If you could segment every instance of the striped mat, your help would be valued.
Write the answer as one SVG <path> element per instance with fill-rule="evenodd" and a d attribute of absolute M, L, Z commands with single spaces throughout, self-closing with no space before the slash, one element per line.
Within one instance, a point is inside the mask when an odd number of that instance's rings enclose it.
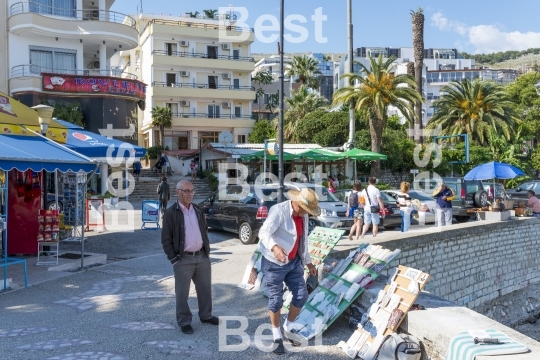
<path fill-rule="evenodd" d="M 502 332 L 493 329 L 485 330 L 491 338 L 497 338 L 504 344 L 494 345 L 486 345 L 474 344 L 474 339 L 468 331 L 460 333 L 451 340 L 449 348 L 447 352 L 446 360 L 474 360 L 476 356 L 505 355 L 523 353 L 527 352 L 529 349 L 524 345 L 510 338 Z"/>

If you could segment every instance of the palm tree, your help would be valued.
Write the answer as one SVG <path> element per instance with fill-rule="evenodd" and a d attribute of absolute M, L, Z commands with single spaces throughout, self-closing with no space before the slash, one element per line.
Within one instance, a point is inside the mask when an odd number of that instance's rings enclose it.
<path fill-rule="evenodd" d="M 160 144 L 165 150 L 164 141 L 164 128 L 172 128 L 172 115 L 171 108 L 167 107 L 161 107 L 157 106 L 152 108 L 151 112 L 152 122 L 152 126 L 159 126 L 160 132 Z"/>
<path fill-rule="evenodd" d="M 258 100 L 259 112 L 260 110 L 261 104 L 261 100 L 263 97 L 265 93 L 264 88 L 263 90 L 263 85 L 268 85 L 272 83 L 273 82 L 273 78 L 272 74 L 268 71 L 258 71 L 255 76 L 252 76 L 252 82 L 256 82 L 259 86 L 256 90 L 256 97 Z"/>
<path fill-rule="evenodd" d="M 434 129 L 440 125 L 442 129 L 442 135 L 449 135 L 468 134 L 471 140 L 480 145 L 485 145 L 490 133 L 490 128 L 503 135 L 508 141 L 514 133 L 515 124 L 517 120 L 512 106 L 513 104 L 508 94 L 501 85 L 488 81 L 484 81 L 476 78 L 471 82 L 468 78 L 458 82 L 453 82 L 442 88 L 441 92 L 446 93 L 432 104 L 437 110 L 427 126 L 428 129 Z"/>
<path fill-rule="evenodd" d="M 199 14 L 199 12 L 197 11 L 193 12 L 195 13 L 191 12 L 186 12 L 186 14 L 189 14 L 191 18 L 196 18 Z"/>
<path fill-rule="evenodd" d="M 418 7 L 417 11 L 411 11 L 411 16 L 413 36 L 414 67 L 414 75 L 416 79 L 416 88 L 419 94 L 422 95 L 422 81 L 424 58 L 424 21 L 425 19 L 422 8 Z M 423 127 L 422 116 L 422 102 L 418 99 L 415 104 L 416 116 L 416 121 L 421 132 Z M 415 141 L 422 143 L 422 137 L 421 133 L 415 133 Z"/>
<path fill-rule="evenodd" d="M 346 104 L 354 99 L 356 111 L 362 110 L 366 111 L 369 117 L 369 125 L 373 152 L 380 153 L 382 141 L 382 136 L 388 117 L 387 113 L 389 106 L 397 108 L 406 119 L 411 122 L 414 120 L 414 105 L 417 100 L 423 101 L 422 97 L 416 90 L 416 85 L 414 77 L 408 74 L 394 75 L 395 66 L 393 58 L 383 59 L 382 54 L 376 59 L 369 56 L 370 70 L 361 63 L 357 63 L 361 68 L 361 74 L 345 74 L 341 77 L 350 78 L 353 85 L 357 81 L 358 85 L 343 87 L 334 94 L 333 105 Z M 371 172 L 373 176 L 380 176 L 380 160 L 372 162 Z"/>
<path fill-rule="evenodd" d="M 306 86 L 302 85 L 298 91 L 291 91 L 291 96 L 286 98 L 285 101 L 287 103 L 288 107 L 284 115 L 284 121 L 283 132 L 285 141 L 291 143 L 297 143 L 298 140 L 296 136 L 296 127 L 300 120 L 301 122 L 307 114 L 321 108 L 328 103 L 326 99 L 313 92 L 310 92 Z M 274 121 L 274 125 L 277 129 L 278 125 L 278 121 L 277 117 Z"/>
<path fill-rule="evenodd" d="M 214 19 L 216 14 L 219 11 L 217 10 L 207 9 L 209 10 L 203 10 L 204 15 L 205 13 L 206 18 L 210 19 Z"/>
<path fill-rule="evenodd" d="M 291 78 L 295 76 L 297 77 L 295 82 L 299 83 L 309 88 L 316 89 L 318 88 L 319 82 L 317 75 L 321 74 L 318 65 L 318 61 L 314 58 L 308 57 L 304 55 L 300 56 L 294 56 L 290 65 L 286 70 L 286 76 Z"/>

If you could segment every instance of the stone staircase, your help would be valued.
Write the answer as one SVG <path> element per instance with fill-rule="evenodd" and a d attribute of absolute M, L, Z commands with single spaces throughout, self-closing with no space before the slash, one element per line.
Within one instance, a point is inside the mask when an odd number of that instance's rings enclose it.
<path fill-rule="evenodd" d="M 136 181 L 134 191 L 129 196 L 129 200 L 146 200 L 157 199 L 157 187 L 161 180 L 161 174 L 157 174 L 149 169 L 142 169 L 140 175 L 139 181 Z M 213 191 L 205 179 L 196 179 L 193 183 L 195 190 L 195 198 L 199 199 L 208 197 Z M 175 187 L 177 182 L 181 180 L 190 180 L 190 178 L 182 176 L 173 176 L 175 175 L 166 177 L 170 187 L 170 193 L 171 199 L 176 199 Z M 122 196 L 121 199 L 125 199 L 125 196 Z"/>

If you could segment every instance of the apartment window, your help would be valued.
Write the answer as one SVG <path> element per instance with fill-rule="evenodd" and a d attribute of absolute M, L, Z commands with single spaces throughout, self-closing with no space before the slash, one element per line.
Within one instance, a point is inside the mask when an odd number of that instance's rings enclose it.
<path fill-rule="evenodd" d="M 257 94 L 254 100 L 253 99 L 253 104 L 258 104 L 258 101 L 259 97 Z"/>
<path fill-rule="evenodd" d="M 208 76 L 208 88 L 213 89 L 217 89 L 218 81 L 218 77 L 216 76 Z"/>
<path fill-rule="evenodd" d="M 34 0 L 29 2 L 29 11 L 34 13 L 43 14 L 48 14 L 67 17 L 76 17 L 75 11 L 76 9 L 76 0 Z"/>
<path fill-rule="evenodd" d="M 217 105 L 208 105 L 207 108 L 208 109 L 207 116 L 209 118 L 220 118 L 220 107 Z"/>
<path fill-rule="evenodd" d="M 178 109 L 178 103 L 166 103 L 166 107 L 167 107 L 172 110 L 171 111 L 173 117 L 177 117 L 179 112 Z"/>
<path fill-rule="evenodd" d="M 143 136 L 143 146 L 146 148 L 148 148 L 150 143 L 149 142 L 149 133 L 145 133 Z"/>
<path fill-rule="evenodd" d="M 242 114 L 242 106 L 235 106 L 234 109 L 234 114 L 236 118 L 241 118 Z"/>
<path fill-rule="evenodd" d="M 177 81 L 176 80 L 176 74 L 174 73 L 166 73 L 166 79 L 167 87 L 174 87 Z"/>
<path fill-rule="evenodd" d="M 189 149 L 189 132 L 185 131 L 165 131 L 165 136 L 164 141 L 165 143 L 165 147 L 171 150 L 180 150 Z"/>
<path fill-rule="evenodd" d="M 271 95 L 267 94 L 264 94 L 263 100 L 263 104 L 268 104 L 269 102 L 269 96 Z"/>
<path fill-rule="evenodd" d="M 240 144 L 244 144 L 248 141 L 246 141 L 247 137 L 247 135 L 237 135 L 237 143 Z"/>
<path fill-rule="evenodd" d="M 199 138 L 201 142 L 201 145 L 207 142 L 211 142 L 216 143 L 218 142 L 219 132 L 199 132 Z"/>
<path fill-rule="evenodd" d="M 167 53 L 167 55 L 171 56 L 172 55 L 176 55 L 177 51 L 177 44 L 175 43 L 165 43 L 165 49 Z"/>
<path fill-rule="evenodd" d="M 76 51 L 65 49 L 55 49 L 30 46 L 30 65 L 31 63 L 30 71 L 37 74 L 44 72 L 50 72 L 56 70 L 61 70 L 68 73 L 71 70 L 76 70 Z"/>
<path fill-rule="evenodd" d="M 233 79 L 233 85 L 234 89 L 240 89 L 240 79 Z"/>
<path fill-rule="evenodd" d="M 211 59 L 217 59 L 218 51 L 218 50 L 217 46 L 207 46 L 207 57 Z"/>
<path fill-rule="evenodd" d="M 240 50 L 236 49 L 237 50 L 233 50 L 233 59 L 235 60 L 239 60 L 240 56 Z"/>

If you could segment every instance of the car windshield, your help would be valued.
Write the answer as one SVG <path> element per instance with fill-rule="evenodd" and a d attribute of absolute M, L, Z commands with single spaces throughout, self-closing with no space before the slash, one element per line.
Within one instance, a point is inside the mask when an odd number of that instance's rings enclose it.
<path fill-rule="evenodd" d="M 414 191 L 410 191 L 409 194 L 410 195 L 412 199 L 414 199 L 422 201 L 428 201 L 433 200 L 433 197 L 423 192 Z"/>

